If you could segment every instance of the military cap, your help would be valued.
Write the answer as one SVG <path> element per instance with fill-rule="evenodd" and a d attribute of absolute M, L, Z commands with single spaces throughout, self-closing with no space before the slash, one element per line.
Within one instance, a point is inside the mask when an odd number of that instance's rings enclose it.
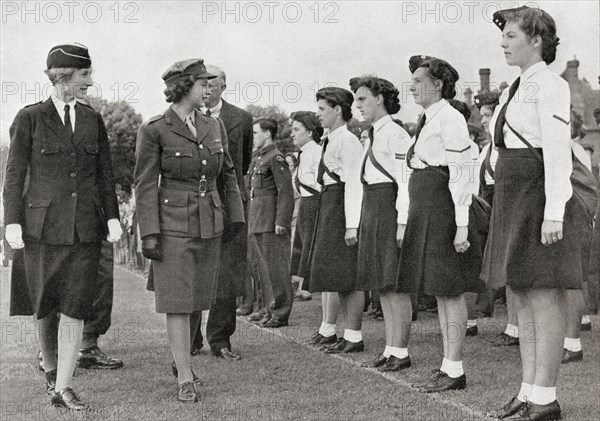
<path fill-rule="evenodd" d="M 494 91 L 477 94 L 474 98 L 474 102 L 478 109 L 482 109 L 480 108 L 487 105 L 492 106 L 497 106 L 499 102 L 499 94 Z"/>
<path fill-rule="evenodd" d="M 326 87 L 318 90 L 316 96 L 317 100 L 322 99 L 331 100 L 341 106 L 351 107 L 354 100 L 353 93 L 345 89 L 338 87 Z"/>
<path fill-rule="evenodd" d="M 78 43 L 71 43 L 67 44 L 58 45 L 50 49 L 47 58 L 47 69 L 56 68 L 91 68 L 91 59 L 89 55 L 87 47 Z"/>
<path fill-rule="evenodd" d="M 217 76 L 207 72 L 203 59 L 188 59 L 186 60 L 178 61 L 169 67 L 161 76 L 164 81 L 167 85 L 175 84 L 182 79 L 192 76 L 196 79 L 202 79 L 200 78 L 211 79 L 216 78 Z"/>

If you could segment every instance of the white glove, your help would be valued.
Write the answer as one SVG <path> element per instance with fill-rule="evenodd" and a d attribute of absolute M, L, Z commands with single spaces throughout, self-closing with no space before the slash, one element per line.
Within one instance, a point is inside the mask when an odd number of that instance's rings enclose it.
<path fill-rule="evenodd" d="M 24 246 L 22 235 L 22 229 L 20 224 L 7 224 L 5 232 L 5 238 L 7 242 L 8 242 L 12 249 L 22 249 Z"/>
<path fill-rule="evenodd" d="M 109 233 L 107 237 L 107 240 L 112 243 L 115 243 L 119 241 L 122 235 L 122 228 L 119 220 L 115 218 L 111 219 L 107 222 Z"/>

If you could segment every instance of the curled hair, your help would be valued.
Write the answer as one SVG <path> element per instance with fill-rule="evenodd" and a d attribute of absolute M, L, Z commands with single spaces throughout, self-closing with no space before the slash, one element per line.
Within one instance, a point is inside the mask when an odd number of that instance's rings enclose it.
<path fill-rule="evenodd" d="M 319 120 L 314 112 L 306 111 L 299 111 L 291 114 L 291 121 L 297 121 L 303 125 L 305 129 L 311 132 L 312 138 L 315 142 L 319 143 L 324 130 L 319 121 Z"/>
<path fill-rule="evenodd" d="M 70 79 L 77 69 L 72 67 L 54 67 L 56 68 L 51 68 L 44 71 L 53 85 L 61 84 L 66 82 L 70 80 Z"/>
<path fill-rule="evenodd" d="M 521 30 L 530 38 L 540 35 L 542 42 L 542 59 L 546 64 L 550 64 L 555 61 L 557 47 L 559 44 L 559 39 L 556 35 L 556 25 L 554 20 L 548 13 L 541 9 L 537 8 L 522 7 L 517 9 L 509 9 L 502 12 L 502 17 L 508 22 L 518 23 Z"/>
<path fill-rule="evenodd" d="M 471 112 L 467 104 L 461 101 L 454 99 L 449 99 L 448 101 L 450 105 L 458 111 L 464 117 L 467 124 L 469 120 L 471 115 Z"/>
<path fill-rule="evenodd" d="M 316 93 L 316 100 L 323 100 L 331 107 L 340 106 L 342 110 L 342 118 L 346 123 L 352 119 L 352 109 L 351 111 L 352 102 L 348 103 L 348 101 L 342 100 L 339 95 L 331 91 L 326 88 L 323 88 Z M 352 93 L 347 93 L 350 95 Z"/>
<path fill-rule="evenodd" d="M 398 96 L 399 96 L 399 91 L 390 81 L 373 76 L 354 77 L 349 82 L 351 90 L 355 93 L 359 88 L 363 86 L 369 90 L 373 96 L 382 95 L 384 102 L 384 106 L 388 114 L 395 114 L 399 112 L 401 108 Z"/>
<path fill-rule="evenodd" d="M 443 60 L 435 58 L 425 61 L 418 67 L 423 67 L 428 69 L 428 73 L 430 77 L 437 80 L 441 80 L 443 84 L 441 93 L 443 98 L 448 100 L 454 98 L 456 95 L 456 89 L 455 85 L 459 78 L 458 72 L 450 64 Z"/>
<path fill-rule="evenodd" d="M 269 118 L 260 118 L 253 122 L 254 125 L 258 124 L 260 128 L 264 131 L 269 131 L 272 139 L 275 139 L 278 129 L 278 124 L 276 120 Z"/>
<path fill-rule="evenodd" d="M 170 103 L 178 103 L 184 97 L 188 94 L 194 84 L 196 80 L 193 76 L 189 76 L 188 78 L 181 80 L 174 84 L 170 84 L 165 88 L 164 93 L 166 97 L 166 101 Z"/>

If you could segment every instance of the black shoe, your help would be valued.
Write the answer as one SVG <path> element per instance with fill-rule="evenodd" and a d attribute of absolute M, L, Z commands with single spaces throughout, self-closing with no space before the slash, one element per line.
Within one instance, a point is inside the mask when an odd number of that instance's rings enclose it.
<path fill-rule="evenodd" d="M 370 361 L 368 361 L 361 363 L 361 367 L 370 368 L 378 368 L 384 365 L 388 361 L 388 357 L 386 357 L 382 354 L 375 359 Z"/>
<path fill-rule="evenodd" d="M 525 402 L 521 402 L 517 397 L 516 394 L 512 399 L 503 406 L 501 410 L 497 412 L 494 416 L 499 419 L 505 419 L 515 414 L 520 411 L 525 404 Z"/>
<path fill-rule="evenodd" d="M 329 349 L 335 348 L 342 347 L 345 345 L 345 340 L 343 337 L 339 337 L 334 343 L 328 343 L 320 347 L 319 350 L 324 352 Z"/>
<path fill-rule="evenodd" d="M 304 345 L 315 346 L 319 346 L 323 345 L 334 344 L 337 340 L 337 336 L 336 334 L 326 337 L 322 335 L 318 332 L 316 332 L 310 339 L 302 343 L 306 344 Z"/>
<path fill-rule="evenodd" d="M 266 322 L 262 324 L 262 327 L 269 328 L 277 328 L 281 327 L 288 326 L 288 321 L 283 321 L 272 318 Z"/>
<path fill-rule="evenodd" d="M 499 333 L 494 339 L 490 340 L 486 340 L 486 342 L 492 345 L 497 347 L 504 346 L 518 346 L 519 344 L 519 338 L 517 337 L 513 337 L 505 333 Z"/>
<path fill-rule="evenodd" d="M 344 339 L 343 343 L 336 347 L 336 346 L 330 348 L 323 351 L 328 354 L 352 353 L 357 352 L 364 352 L 364 342 L 362 341 L 356 343 L 345 340 Z"/>
<path fill-rule="evenodd" d="M 72 388 L 67 387 L 59 391 L 54 393 L 51 397 L 51 402 L 53 406 L 66 408 L 70 410 L 85 410 L 89 409 L 89 406 L 80 400 L 78 396 L 75 393 Z"/>
<path fill-rule="evenodd" d="M 590 322 L 588 323 L 581 323 L 580 331 L 591 331 L 592 329 L 592 323 Z"/>
<path fill-rule="evenodd" d="M 539 405 L 529 402 L 525 403 L 517 413 L 509 417 L 505 418 L 506 420 L 519 421 L 552 421 L 561 419 L 561 408 L 556 400 L 548 405 Z"/>
<path fill-rule="evenodd" d="M 231 352 L 227 347 L 223 347 L 213 355 L 217 356 L 216 357 L 224 359 L 224 360 L 233 361 L 241 360 L 242 357 Z"/>
<path fill-rule="evenodd" d="M 450 378 L 447 374 L 442 372 L 442 375 L 440 376 L 434 381 L 418 389 L 419 392 L 426 393 L 433 393 L 446 391 L 451 390 L 462 390 L 466 388 L 466 377 L 464 374 L 457 378 Z"/>
<path fill-rule="evenodd" d="M 190 356 L 196 356 L 200 354 L 203 347 L 203 345 L 199 346 L 201 347 L 192 347 L 190 351 Z"/>
<path fill-rule="evenodd" d="M 105 354 L 96 346 L 91 347 L 86 349 L 80 350 L 77 363 L 80 368 L 89 369 L 118 369 L 123 367 L 123 362 L 119 359 L 109 357 Z"/>
<path fill-rule="evenodd" d="M 411 366 L 411 362 L 410 357 L 398 358 L 392 355 L 383 366 L 378 369 L 380 372 L 384 372 L 399 371 L 403 369 L 409 368 Z"/>
<path fill-rule="evenodd" d="M 177 378 L 178 376 L 178 370 L 175 361 L 172 361 L 171 367 L 173 376 Z M 197 385 L 202 386 L 203 384 L 201 380 L 197 377 L 193 371 L 194 370 L 191 370 L 193 378 L 192 382 Z"/>
<path fill-rule="evenodd" d="M 198 402 L 199 397 L 194 386 L 194 382 L 186 382 L 180 385 L 179 384 L 178 400 L 183 403 L 193 403 Z"/>
<path fill-rule="evenodd" d="M 418 388 L 423 387 L 435 381 L 437 381 L 438 378 L 443 375 L 443 372 L 439 369 L 436 369 L 432 370 L 430 375 L 423 379 L 411 384 L 411 387 Z"/>
<path fill-rule="evenodd" d="M 57 371 L 56 369 L 49 372 L 45 372 L 46 384 L 46 393 L 50 396 L 51 396 L 55 393 L 56 379 L 57 375 Z"/>
<path fill-rule="evenodd" d="M 470 326 L 472 327 L 467 327 L 466 332 L 466 336 L 468 337 L 477 336 L 478 334 L 478 327 L 476 326 Z"/>
<path fill-rule="evenodd" d="M 563 364 L 582 361 L 583 357 L 583 351 L 570 351 L 566 349 L 564 349 L 562 358 L 561 363 L 562 364 Z"/>

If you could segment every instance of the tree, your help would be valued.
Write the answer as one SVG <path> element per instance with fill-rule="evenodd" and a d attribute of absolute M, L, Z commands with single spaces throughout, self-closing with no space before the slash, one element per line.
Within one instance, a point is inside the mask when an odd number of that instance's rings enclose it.
<path fill-rule="evenodd" d="M 143 120 L 141 115 L 136 112 L 134 108 L 124 101 L 114 102 L 109 102 L 103 99 L 96 99 L 91 102 L 92 107 L 98 111 L 102 116 L 107 130 L 111 152 L 115 183 L 121 185 L 123 190 L 130 193 L 130 187 L 133 182 L 133 173 L 135 165 L 135 147 L 137 132 Z"/>
<path fill-rule="evenodd" d="M 271 118 L 278 122 L 278 130 L 275 141 L 279 150 L 284 154 L 294 151 L 296 149 L 291 139 L 291 127 L 290 116 L 283 110 L 276 105 L 269 105 L 265 107 L 251 104 L 246 107 L 246 110 L 252 115 L 255 120 L 259 118 Z"/>

